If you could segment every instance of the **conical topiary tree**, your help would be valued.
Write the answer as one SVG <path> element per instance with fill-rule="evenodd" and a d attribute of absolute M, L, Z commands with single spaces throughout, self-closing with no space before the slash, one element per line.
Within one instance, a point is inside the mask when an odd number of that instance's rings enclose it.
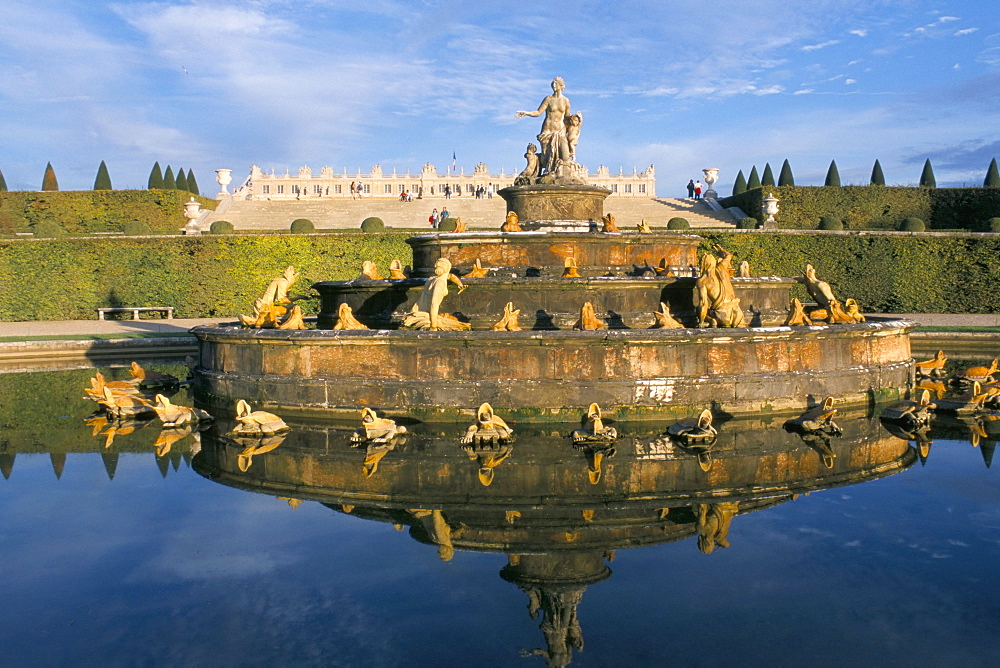
<path fill-rule="evenodd" d="M 870 181 L 870 185 L 885 186 L 885 179 L 878 159 L 876 159 L 872 171 Z"/>
<path fill-rule="evenodd" d="M 768 186 L 773 187 L 776 185 L 772 171 L 769 163 L 766 163 L 763 173 L 761 177 L 761 186 Z"/>
<path fill-rule="evenodd" d="M 172 168 L 169 164 L 163 175 L 163 189 L 176 189 L 176 180 Z"/>
<path fill-rule="evenodd" d="M 187 179 L 188 191 L 195 195 L 200 195 L 199 189 L 193 170 L 189 170 L 187 175 Z"/>
<path fill-rule="evenodd" d="M 164 187 L 163 180 L 163 175 L 158 162 L 155 162 L 150 174 L 148 181 L 148 189 L 161 189 Z"/>
<path fill-rule="evenodd" d="M 928 158 L 925 162 L 921 175 L 919 184 L 921 187 L 936 188 L 936 181 L 930 161 Z"/>
<path fill-rule="evenodd" d="M 1000 170 L 999 172 L 996 158 L 993 158 L 990 164 L 984 180 L 984 187 L 991 188 L 1000 188 Z"/>
<path fill-rule="evenodd" d="M 832 160 L 827 173 L 824 186 L 841 187 L 841 182 L 839 172 L 834 159 Z"/>
<path fill-rule="evenodd" d="M 41 191 L 58 191 L 59 189 L 55 173 L 51 163 L 48 163 L 44 173 Z"/>
<path fill-rule="evenodd" d="M 761 182 L 757 171 L 756 166 L 753 166 L 749 175 L 747 183 L 747 190 L 760 189 L 761 187 Z"/>
<path fill-rule="evenodd" d="M 3 175 L 2 170 L 0 170 L 0 192 L 7 192 L 8 189 Z"/>
<path fill-rule="evenodd" d="M 789 161 L 785 159 L 779 174 L 778 185 L 781 186 L 793 186 L 795 185 L 793 176 Z"/>
<path fill-rule="evenodd" d="M 97 173 L 93 189 L 96 190 L 113 190 L 108 170 L 105 161 L 102 160 Z"/>
<path fill-rule="evenodd" d="M 177 190 L 188 191 L 187 178 L 182 167 L 178 172 L 175 182 L 175 186 Z"/>
<path fill-rule="evenodd" d="M 743 174 L 742 170 L 740 170 L 737 175 L 736 180 L 734 184 L 732 194 L 735 196 L 743 193 L 747 191 L 747 182 Z"/>

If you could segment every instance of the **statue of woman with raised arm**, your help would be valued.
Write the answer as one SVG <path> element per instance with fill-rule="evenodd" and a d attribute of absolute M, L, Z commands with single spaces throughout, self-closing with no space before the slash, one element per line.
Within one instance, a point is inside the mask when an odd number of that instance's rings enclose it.
<path fill-rule="evenodd" d="M 570 147 L 567 135 L 568 120 L 571 114 L 571 102 L 562 93 L 565 87 L 562 77 L 556 77 L 551 84 L 553 93 L 545 97 L 536 111 L 519 111 L 515 114 L 518 118 L 526 116 L 537 117 L 545 113 L 541 130 L 537 137 L 541 146 L 541 173 L 557 175 L 560 164 L 572 161 Z"/>

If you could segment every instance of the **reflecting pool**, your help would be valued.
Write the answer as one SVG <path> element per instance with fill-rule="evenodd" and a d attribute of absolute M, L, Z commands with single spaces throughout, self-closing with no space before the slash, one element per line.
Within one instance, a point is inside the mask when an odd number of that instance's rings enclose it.
<path fill-rule="evenodd" d="M 1000 653 L 994 630 L 1000 619 L 1000 483 L 990 466 L 999 429 L 990 420 L 935 422 L 927 433 L 906 435 L 863 413 L 837 416 L 841 437 L 805 438 L 782 429 L 782 419 L 717 422 L 720 434 L 712 448 L 683 448 L 664 436 L 665 425 L 621 425 L 615 442 L 574 448 L 568 434 L 580 425 L 515 425 L 512 444 L 461 444 L 464 428 L 414 423 L 388 443 L 352 443 L 354 425 L 290 421 L 290 433 L 267 439 L 227 438 L 233 417 L 220 415 L 208 430 L 162 430 L 158 421 L 87 422 L 96 405 L 81 398 L 92 370 L 0 375 L 0 558 L 6 577 L 0 616 L 0 657 L 5 665 L 575 665 L 842 665 L 850 663 L 997 665 Z M 127 376 L 120 370 L 104 370 L 110 379 Z M 182 390 L 173 402 L 191 405 Z M 155 367 L 183 376 L 181 367 Z"/>

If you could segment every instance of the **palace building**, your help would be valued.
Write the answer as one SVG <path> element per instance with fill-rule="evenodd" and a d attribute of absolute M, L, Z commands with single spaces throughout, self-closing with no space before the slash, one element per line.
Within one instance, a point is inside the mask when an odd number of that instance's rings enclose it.
<path fill-rule="evenodd" d="M 331 167 L 323 167 L 317 175 L 306 165 L 293 174 L 266 173 L 254 164 L 247 179 L 234 191 L 233 198 L 249 200 L 289 200 L 313 198 L 351 198 L 351 185 L 360 184 L 362 197 L 398 198 L 404 193 L 409 193 L 413 198 L 444 197 L 447 192 L 454 197 L 473 197 L 480 188 L 487 194 L 512 185 L 517 173 L 490 174 L 485 163 L 478 163 L 471 174 L 465 174 L 464 169 L 457 173 L 446 170 L 441 175 L 435 166 L 427 162 L 419 174 L 398 174 L 394 168 L 391 174 L 384 173 L 380 165 L 375 165 L 368 174 L 335 173 Z M 588 173 L 588 183 L 612 190 L 610 197 L 656 198 L 654 168 L 652 164 L 641 172 L 625 173 L 620 169 L 618 174 L 613 174 L 602 164 L 595 173 Z"/>

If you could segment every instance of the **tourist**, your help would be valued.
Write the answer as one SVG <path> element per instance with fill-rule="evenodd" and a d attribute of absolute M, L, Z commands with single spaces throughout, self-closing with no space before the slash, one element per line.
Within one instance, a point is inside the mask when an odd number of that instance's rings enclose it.
<path fill-rule="evenodd" d="M 358 199 L 361 199 L 363 194 L 363 187 L 361 182 L 359 181 L 356 186 L 357 194 Z"/>
<path fill-rule="evenodd" d="M 694 198 L 695 190 L 695 184 L 693 180 L 689 180 L 689 182 L 686 187 L 687 187 L 688 197 L 690 199 Z"/>
<path fill-rule="evenodd" d="M 445 199 L 450 199 L 451 195 L 451 190 L 450 185 L 446 184 L 444 188 L 444 193 Z"/>
<path fill-rule="evenodd" d="M 487 198 L 492 200 L 494 192 L 494 187 L 492 183 L 490 183 L 487 188 Z"/>
<path fill-rule="evenodd" d="M 440 219 L 438 220 L 443 220 L 449 217 L 450 217 L 450 213 L 445 206 L 440 213 Z"/>
<path fill-rule="evenodd" d="M 695 184 L 695 192 L 694 199 L 698 200 L 701 199 L 701 196 L 703 188 L 703 184 L 698 180 Z"/>
<path fill-rule="evenodd" d="M 439 216 L 438 211 L 435 207 L 427 220 L 432 228 L 437 228 L 440 219 Z"/>
<path fill-rule="evenodd" d="M 353 180 L 349 186 L 352 199 L 352 200 L 356 199 L 356 190 L 355 188 L 356 184 Z"/>

